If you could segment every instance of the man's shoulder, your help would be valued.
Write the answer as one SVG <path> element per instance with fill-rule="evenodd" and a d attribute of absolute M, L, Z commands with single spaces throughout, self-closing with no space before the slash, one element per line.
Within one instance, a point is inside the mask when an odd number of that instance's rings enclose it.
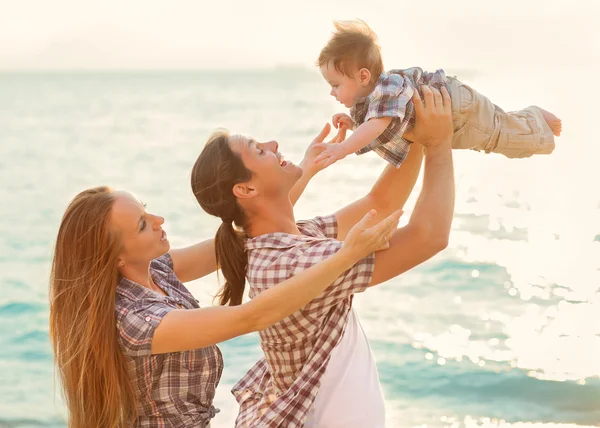
<path fill-rule="evenodd" d="M 307 220 L 301 220 L 296 223 L 301 233 L 305 236 L 319 238 L 335 238 L 337 235 L 337 219 L 334 213 L 330 215 L 320 216 Z"/>

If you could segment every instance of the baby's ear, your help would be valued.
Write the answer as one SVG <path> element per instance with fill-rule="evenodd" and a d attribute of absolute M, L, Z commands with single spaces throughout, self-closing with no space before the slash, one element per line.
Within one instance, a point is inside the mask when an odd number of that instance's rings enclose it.
<path fill-rule="evenodd" d="M 359 78 L 361 85 L 365 86 L 369 84 L 371 80 L 371 75 L 370 71 L 366 68 L 361 68 L 359 71 Z"/>

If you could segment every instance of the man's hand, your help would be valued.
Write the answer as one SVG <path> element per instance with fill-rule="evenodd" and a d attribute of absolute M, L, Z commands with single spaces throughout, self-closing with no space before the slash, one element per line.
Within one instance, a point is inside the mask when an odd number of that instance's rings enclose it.
<path fill-rule="evenodd" d="M 322 142 L 329 134 L 331 129 L 331 125 L 327 123 L 315 139 L 311 142 L 306 151 L 304 158 L 299 165 L 303 172 L 301 177 L 292 188 L 290 192 L 290 201 L 295 204 L 305 189 L 308 183 L 314 176 L 317 173 L 326 167 L 325 161 L 314 162 L 319 155 L 324 150 L 324 146 L 331 147 L 344 140 L 346 132 L 345 127 L 340 127 L 336 136 L 326 144 Z"/>
<path fill-rule="evenodd" d="M 327 167 L 324 160 L 316 161 L 317 157 L 324 151 L 324 147 L 331 147 L 330 145 L 339 143 L 345 140 L 347 127 L 343 126 L 339 128 L 337 134 L 331 140 L 324 144 L 322 144 L 325 138 L 329 133 L 331 129 L 330 125 L 326 124 L 319 134 L 309 145 L 305 153 L 304 159 L 301 161 L 300 166 L 303 170 L 303 174 L 307 174 L 310 178 L 318 172 Z"/>
<path fill-rule="evenodd" d="M 412 99 L 414 105 L 416 118 L 414 127 L 408 132 L 404 134 L 405 138 L 422 145 L 429 149 L 444 145 L 451 146 L 453 131 L 451 104 L 450 96 L 446 88 L 442 87 L 441 93 L 435 87 L 421 86 L 424 98 L 424 104 L 417 90 L 415 92 Z"/>

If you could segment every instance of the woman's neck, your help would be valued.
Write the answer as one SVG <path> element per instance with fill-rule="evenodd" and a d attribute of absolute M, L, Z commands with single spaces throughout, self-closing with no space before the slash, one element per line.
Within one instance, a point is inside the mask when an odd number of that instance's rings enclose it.
<path fill-rule="evenodd" d="M 149 289 L 153 289 L 151 285 L 150 266 L 150 262 L 148 262 L 143 265 L 126 265 L 120 269 L 121 275 L 126 278 Z"/>

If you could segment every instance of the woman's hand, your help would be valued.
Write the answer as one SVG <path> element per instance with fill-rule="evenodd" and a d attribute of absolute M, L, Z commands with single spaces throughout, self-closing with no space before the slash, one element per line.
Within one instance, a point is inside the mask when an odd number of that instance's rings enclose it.
<path fill-rule="evenodd" d="M 349 257 L 357 261 L 365 257 L 373 252 L 383 250 L 389 248 L 389 241 L 393 233 L 396 229 L 398 225 L 400 216 L 403 214 L 403 210 L 398 210 L 377 224 L 372 226 L 374 220 L 377 214 L 376 210 L 370 210 L 348 233 L 344 241 L 343 248 L 339 251 L 346 251 Z"/>

